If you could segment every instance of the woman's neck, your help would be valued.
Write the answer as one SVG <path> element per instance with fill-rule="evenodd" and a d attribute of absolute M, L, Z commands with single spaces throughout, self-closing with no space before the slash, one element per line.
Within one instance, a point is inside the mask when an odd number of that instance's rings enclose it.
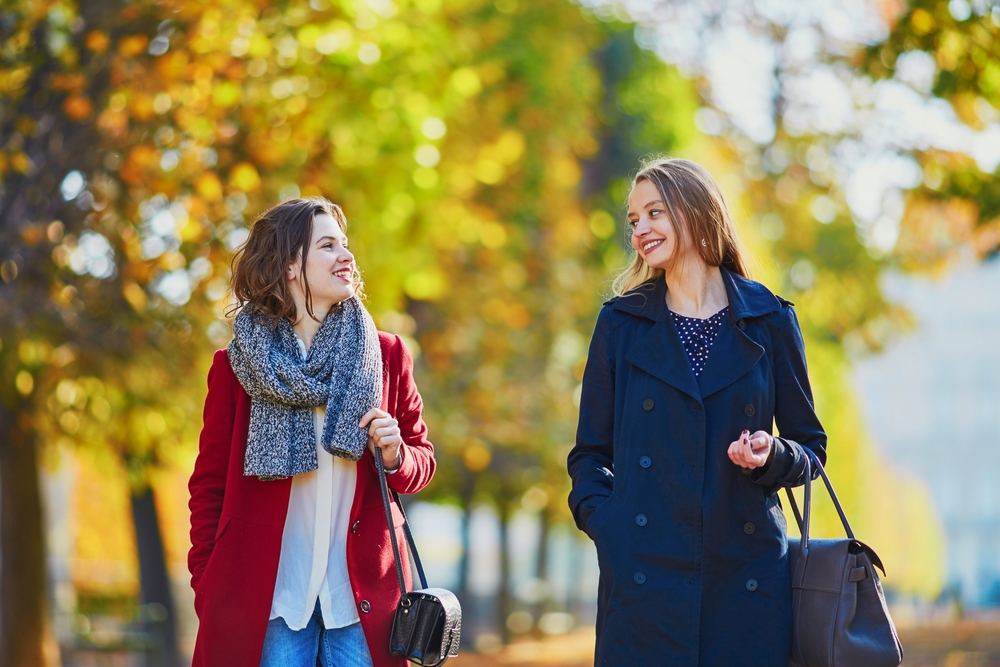
<path fill-rule="evenodd" d="M 307 351 L 308 351 L 315 336 L 322 324 L 323 319 L 332 307 L 332 305 L 319 304 L 314 304 L 313 312 L 315 317 L 309 315 L 304 302 L 298 303 L 299 299 L 296 299 L 297 303 L 296 315 L 297 319 L 292 322 L 293 331 L 303 342 Z"/>
<path fill-rule="evenodd" d="M 667 288 L 666 299 L 668 308 L 679 315 L 704 319 L 710 317 L 728 305 L 728 297 L 719 267 L 706 265 L 699 257 L 683 262 L 676 263 L 665 275 Z"/>
<path fill-rule="evenodd" d="M 322 323 L 317 322 L 307 314 L 303 317 L 300 317 L 298 322 L 293 323 L 293 329 L 296 335 L 301 339 L 307 352 L 311 346 L 311 343 Z"/>

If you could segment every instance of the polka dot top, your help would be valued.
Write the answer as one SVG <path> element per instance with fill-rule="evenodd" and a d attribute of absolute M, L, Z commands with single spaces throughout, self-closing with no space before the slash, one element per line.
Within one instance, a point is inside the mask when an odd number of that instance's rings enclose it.
<path fill-rule="evenodd" d="M 729 308 L 728 306 L 706 319 L 686 317 L 670 311 L 670 314 L 687 356 L 694 375 L 698 377 L 704 368 L 712 345 Z"/>

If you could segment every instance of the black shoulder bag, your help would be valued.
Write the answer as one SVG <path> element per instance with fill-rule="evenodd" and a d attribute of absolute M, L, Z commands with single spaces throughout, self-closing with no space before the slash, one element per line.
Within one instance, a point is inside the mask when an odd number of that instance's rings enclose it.
<path fill-rule="evenodd" d="M 804 517 L 800 513 L 790 489 L 786 487 L 786 492 L 801 533 L 801 539 L 789 539 L 788 550 L 792 580 L 792 630 L 791 663 L 793 667 L 897 667 L 903 659 L 903 650 L 888 610 L 875 567 L 885 572 L 881 561 L 871 548 L 856 539 L 827 474 L 816 455 L 806 448 Z M 811 509 L 811 487 L 812 469 L 816 469 L 822 477 L 847 534 L 847 539 L 814 539 L 809 536 Z"/>
<path fill-rule="evenodd" d="M 436 667 L 445 663 L 447 659 L 458 655 L 461 625 L 461 608 L 457 597 L 451 592 L 442 588 L 429 588 L 410 529 L 397 493 L 390 491 L 404 518 L 403 530 L 415 562 L 422 589 L 407 593 L 402 560 L 392 518 L 388 488 L 381 449 L 375 447 L 375 458 L 389 533 L 394 555 L 394 560 L 401 596 L 393 621 L 389 649 L 390 655 L 406 657 L 412 663 L 425 667 Z"/>

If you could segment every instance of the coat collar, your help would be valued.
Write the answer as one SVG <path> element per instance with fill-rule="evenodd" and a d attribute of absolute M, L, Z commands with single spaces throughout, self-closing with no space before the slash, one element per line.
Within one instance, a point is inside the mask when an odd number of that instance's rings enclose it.
<path fill-rule="evenodd" d="M 669 316 L 665 300 L 666 286 L 663 276 L 652 279 L 624 295 L 606 302 L 616 310 L 651 320 L 655 323 L 626 354 L 626 360 L 648 373 L 700 401 L 734 382 L 747 373 L 757 362 L 763 353 L 763 348 L 748 337 L 739 323 L 746 318 L 762 316 L 780 309 L 780 302 L 766 287 L 721 267 L 729 301 L 729 316 L 725 318 L 709 355 L 705 369 L 697 379 L 692 372 L 682 345 Z"/>
<path fill-rule="evenodd" d="M 732 319 L 736 320 L 762 316 L 779 310 L 780 303 L 777 297 L 762 284 L 739 275 L 721 265 L 720 270 L 726 288 Z M 665 300 L 667 288 L 663 274 L 651 279 L 622 295 L 611 299 L 604 303 L 616 310 L 655 321 L 665 321 L 669 318 Z"/>

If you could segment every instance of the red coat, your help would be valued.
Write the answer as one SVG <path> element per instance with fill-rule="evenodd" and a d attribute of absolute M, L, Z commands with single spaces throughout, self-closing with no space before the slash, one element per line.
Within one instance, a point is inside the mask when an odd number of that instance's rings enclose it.
<path fill-rule="evenodd" d="M 201 619 L 191 667 L 258 667 L 270 612 L 292 479 L 264 481 L 243 474 L 250 415 L 250 398 L 234 375 L 225 350 L 218 350 L 208 376 L 208 388 L 199 453 L 189 485 L 192 547 L 188 558 L 197 616 Z M 404 667 L 406 660 L 389 656 L 388 647 L 393 615 L 400 596 L 374 459 L 367 450 L 358 462 L 356 490 L 350 515 L 351 527 L 346 551 L 349 574 L 358 612 L 375 667 Z M 381 408 L 397 419 L 403 440 L 403 462 L 396 473 L 388 477 L 389 486 L 400 493 L 416 493 L 430 482 L 435 469 L 433 451 L 421 413 L 422 401 L 412 377 L 412 359 L 399 337 L 379 332 L 383 364 L 383 395 Z M 393 502 L 396 534 L 404 559 L 407 555 L 401 514 Z M 410 586 L 409 566 L 404 568 Z"/>

